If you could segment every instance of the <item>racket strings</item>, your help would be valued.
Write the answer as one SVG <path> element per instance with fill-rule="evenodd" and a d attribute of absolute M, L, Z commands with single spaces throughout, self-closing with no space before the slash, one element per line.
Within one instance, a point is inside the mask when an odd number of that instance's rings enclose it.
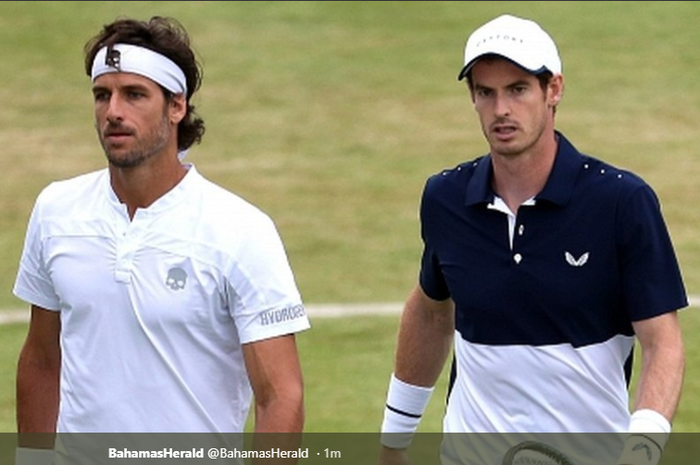
<path fill-rule="evenodd" d="M 561 452 L 549 446 L 538 442 L 526 441 L 510 449 L 504 458 L 503 465 L 572 465 L 572 462 Z"/>
<path fill-rule="evenodd" d="M 540 454 L 536 454 L 539 456 L 533 456 L 530 454 L 518 454 L 511 463 L 513 465 L 561 465 L 561 462 L 551 457 Z"/>

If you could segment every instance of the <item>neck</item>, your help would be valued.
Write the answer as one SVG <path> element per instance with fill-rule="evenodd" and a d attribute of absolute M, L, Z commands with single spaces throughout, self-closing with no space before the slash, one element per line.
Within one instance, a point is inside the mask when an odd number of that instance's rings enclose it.
<path fill-rule="evenodd" d="M 493 171 L 493 187 L 498 196 L 502 198 L 512 211 L 516 212 L 521 204 L 537 195 L 544 188 L 553 166 L 556 155 L 557 145 L 557 140 L 553 137 L 547 139 L 523 152 L 516 154 L 502 155 L 492 153 Z"/>
<path fill-rule="evenodd" d="M 137 209 L 148 207 L 178 184 L 184 177 L 187 171 L 175 156 L 167 162 L 159 163 L 151 160 L 137 167 L 125 168 L 120 168 L 110 165 L 109 169 L 111 184 L 113 189 L 120 201 L 126 205 L 129 217 L 133 219 Z"/>

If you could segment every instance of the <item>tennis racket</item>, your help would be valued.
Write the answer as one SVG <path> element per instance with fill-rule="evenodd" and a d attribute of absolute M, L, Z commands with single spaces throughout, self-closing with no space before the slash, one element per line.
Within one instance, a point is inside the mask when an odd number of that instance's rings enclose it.
<path fill-rule="evenodd" d="M 510 448 L 506 453 L 502 461 L 502 465 L 575 465 L 565 454 L 553 447 L 537 441 L 524 441 Z"/>

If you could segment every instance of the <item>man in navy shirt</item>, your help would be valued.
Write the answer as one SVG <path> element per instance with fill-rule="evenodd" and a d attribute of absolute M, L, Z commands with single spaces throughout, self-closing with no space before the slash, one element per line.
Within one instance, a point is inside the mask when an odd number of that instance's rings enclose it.
<path fill-rule="evenodd" d="M 677 311 L 688 303 L 675 253 L 654 190 L 639 177 L 580 152 L 555 126 L 555 112 L 564 90 L 561 60 L 555 42 L 536 22 L 504 14 L 477 29 L 468 39 L 460 79 L 466 80 L 490 153 L 433 176 L 426 183 L 420 210 L 424 249 L 418 283 L 406 302 L 400 325 L 394 372 L 391 376 L 383 425 L 381 464 L 408 464 L 406 452 L 437 380 L 453 347 L 454 355 L 448 400 L 443 424 L 445 433 L 631 432 L 625 443 L 600 448 L 607 463 L 655 465 L 661 455 L 680 397 L 684 368 L 684 352 Z M 477 451 L 446 438 L 440 451 L 443 464 L 496 463 L 504 450 Z M 643 359 L 634 406 L 627 405 L 634 340 L 640 343 Z"/>

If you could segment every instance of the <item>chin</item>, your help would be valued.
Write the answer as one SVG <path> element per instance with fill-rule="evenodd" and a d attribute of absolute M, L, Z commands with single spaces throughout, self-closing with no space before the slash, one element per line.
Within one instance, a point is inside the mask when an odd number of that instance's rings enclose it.
<path fill-rule="evenodd" d="M 137 166 L 141 164 L 144 160 L 144 158 L 140 157 L 133 158 L 128 156 L 116 156 L 112 153 L 108 153 L 107 156 L 108 161 L 111 166 L 119 168 L 132 168 Z"/>

